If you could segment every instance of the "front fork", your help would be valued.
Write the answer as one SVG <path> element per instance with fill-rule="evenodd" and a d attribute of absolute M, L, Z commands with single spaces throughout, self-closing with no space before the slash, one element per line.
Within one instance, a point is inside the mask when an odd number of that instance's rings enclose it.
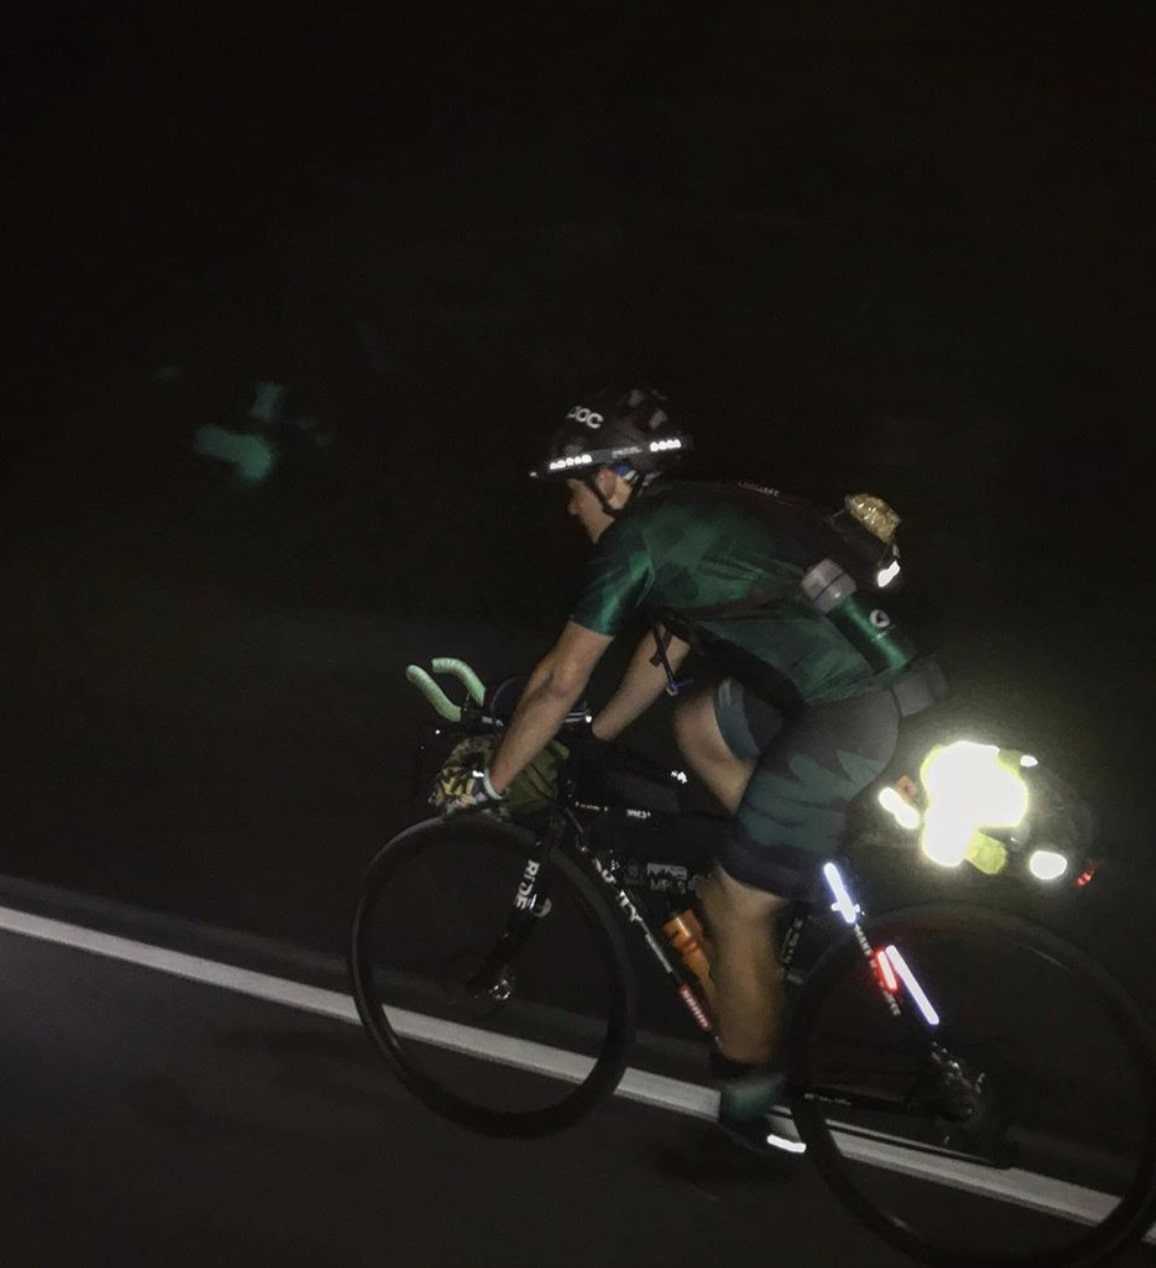
<path fill-rule="evenodd" d="M 538 921 L 550 913 L 550 900 L 548 890 L 549 871 L 545 866 L 551 852 L 561 841 L 565 828 L 562 820 L 554 820 L 543 839 L 540 856 L 528 859 L 515 894 L 505 929 L 480 969 L 466 985 L 473 996 L 487 996 L 501 1002 L 508 998 L 514 987 L 511 965 L 526 944 Z M 609 890 L 630 924 L 638 926 L 646 943 L 661 967 L 674 981 L 677 992 L 699 1027 L 708 1034 L 713 1034 L 714 1030 L 708 1006 L 691 972 L 670 957 L 645 918 L 618 880 L 618 864 L 614 859 L 605 862 L 594 853 L 583 850 L 598 878 Z"/>

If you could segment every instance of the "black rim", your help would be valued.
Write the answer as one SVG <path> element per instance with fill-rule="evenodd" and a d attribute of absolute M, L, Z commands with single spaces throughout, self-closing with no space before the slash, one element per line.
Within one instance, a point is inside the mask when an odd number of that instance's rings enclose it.
<path fill-rule="evenodd" d="M 350 970 L 355 1000 L 363 1023 L 379 1052 L 386 1057 L 408 1088 L 433 1111 L 478 1133 L 503 1137 L 532 1137 L 559 1131 L 579 1120 L 614 1089 L 620 1080 L 634 1032 L 635 1000 L 634 981 L 619 927 L 595 886 L 562 850 L 553 850 L 550 860 L 552 894 L 566 893 L 589 927 L 605 971 L 608 988 L 606 1028 L 593 1064 L 586 1077 L 552 1105 L 526 1110 L 503 1111 L 478 1104 L 443 1086 L 410 1058 L 411 1041 L 398 1034 L 390 1024 L 374 982 L 371 940 L 374 911 L 395 876 L 434 843 L 467 849 L 481 841 L 527 859 L 538 849 L 531 833 L 478 816 L 452 821 L 430 820 L 405 831 L 385 845 L 369 866 L 354 923 Z"/>
<path fill-rule="evenodd" d="M 923 905 L 887 913 L 864 923 L 863 930 L 872 945 L 880 945 L 885 935 L 900 944 L 904 928 L 949 932 L 954 929 L 974 931 L 977 927 L 1039 955 L 1071 976 L 1071 989 L 1097 1002 L 1125 1049 L 1147 1093 L 1142 1132 L 1143 1141 L 1130 1183 L 1107 1219 L 1076 1236 L 1061 1249 L 981 1259 L 925 1239 L 872 1202 L 852 1178 L 848 1161 L 836 1145 L 827 1114 L 838 1120 L 838 1110 L 815 1096 L 811 1064 L 812 1034 L 825 1002 L 852 973 L 863 973 L 864 960 L 859 946 L 851 939 L 827 952 L 807 981 L 799 1001 L 791 1038 L 792 1105 L 795 1118 L 818 1168 L 836 1193 L 855 1214 L 892 1245 L 921 1261 L 950 1268 L 981 1268 L 1013 1265 L 1072 1268 L 1103 1262 L 1104 1256 L 1141 1237 L 1153 1219 L 1156 1168 L 1156 1050 L 1144 1020 L 1120 984 L 1082 952 L 1047 931 L 1018 918 L 986 908 L 947 903 Z"/>

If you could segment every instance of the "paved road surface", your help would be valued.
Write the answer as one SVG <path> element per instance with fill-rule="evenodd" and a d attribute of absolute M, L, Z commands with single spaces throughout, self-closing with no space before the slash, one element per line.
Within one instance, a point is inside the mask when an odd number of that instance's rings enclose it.
<path fill-rule="evenodd" d="M 478 1139 L 427 1114 L 380 1068 L 360 1031 L 349 1023 L 18 934 L 0 934 L 5 1043 L 3 1193 L 5 1264 L 153 1265 L 277 1263 L 283 1265 L 696 1265 L 726 1263 L 844 1264 L 875 1268 L 906 1263 L 845 1215 L 809 1168 L 772 1180 L 693 1120 L 617 1098 L 569 1134 L 538 1142 L 508 1143 Z M 1152 1250 L 1140 1247 L 1118 1262 L 1127 1266 L 1156 1263 Z"/>

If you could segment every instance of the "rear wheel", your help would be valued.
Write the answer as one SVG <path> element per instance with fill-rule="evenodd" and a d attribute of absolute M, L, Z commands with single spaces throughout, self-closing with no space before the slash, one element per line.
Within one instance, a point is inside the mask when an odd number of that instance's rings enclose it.
<path fill-rule="evenodd" d="M 1103 1257 L 1144 1234 L 1154 1217 L 1152 1204 L 1156 1162 L 1156 1057 L 1150 1032 L 1123 988 L 1082 952 L 1037 926 L 1000 912 L 957 904 L 933 904 L 900 910 L 864 922 L 862 929 L 872 948 L 895 946 L 939 1021 L 929 1025 L 900 974 L 895 995 L 904 1016 L 895 1018 L 856 939 L 829 950 L 806 981 L 791 1033 L 794 1116 L 817 1165 L 843 1202 L 893 1245 L 923 1262 L 950 1266 L 1029 1265 L 1069 1268 L 1103 1262 Z"/>
<path fill-rule="evenodd" d="M 411 1091 L 433 1110 L 475 1131 L 498 1136 L 529 1137 L 561 1130 L 581 1118 L 619 1083 L 634 1034 L 635 985 L 620 926 L 593 881 L 559 848 L 544 852 L 533 834 L 483 815 L 420 823 L 387 843 L 369 866 L 354 925 L 351 968 L 355 998 L 364 1025 Z"/>

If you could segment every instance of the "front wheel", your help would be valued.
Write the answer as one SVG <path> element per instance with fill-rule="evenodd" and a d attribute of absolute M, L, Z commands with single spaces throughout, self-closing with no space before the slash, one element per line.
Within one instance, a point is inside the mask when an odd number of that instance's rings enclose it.
<path fill-rule="evenodd" d="M 827 1182 L 852 1211 L 897 1248 L 926 1263 L 967 1268 L 1016 1265 L 1083 1268 L 1143 1235 L 1151 1222 L 1156 1163 L 1156 1052 L 1149 1029 L 1122 987 L 1082 952 L 1042 928 L 995 910 L 941 902 L 896 911 L 865 921 L 861 928 L 872 950 L 897 948 L 904 973 L 882 972 L 853 937 L 827 952 L 802 988 L 792 1031 L 792 1105 L 797 1124 Z"/>
<path fill-rule="evenodd" d="M 374 1042 L 412 1092 L 434 1111 L 479 1133 L 509 1137 L 539 1136 L 569 1127 L 613 1091 L 623 1074 L 634 1031 L 636 985 L 619 924 L 594 883 L 561 848 L 544 849 L 533 834 L 483 814 L 420 823 L 387 843 L 369 866 L 354 924 L 351 963 L 353 989 L 360 1016 Z"/>

